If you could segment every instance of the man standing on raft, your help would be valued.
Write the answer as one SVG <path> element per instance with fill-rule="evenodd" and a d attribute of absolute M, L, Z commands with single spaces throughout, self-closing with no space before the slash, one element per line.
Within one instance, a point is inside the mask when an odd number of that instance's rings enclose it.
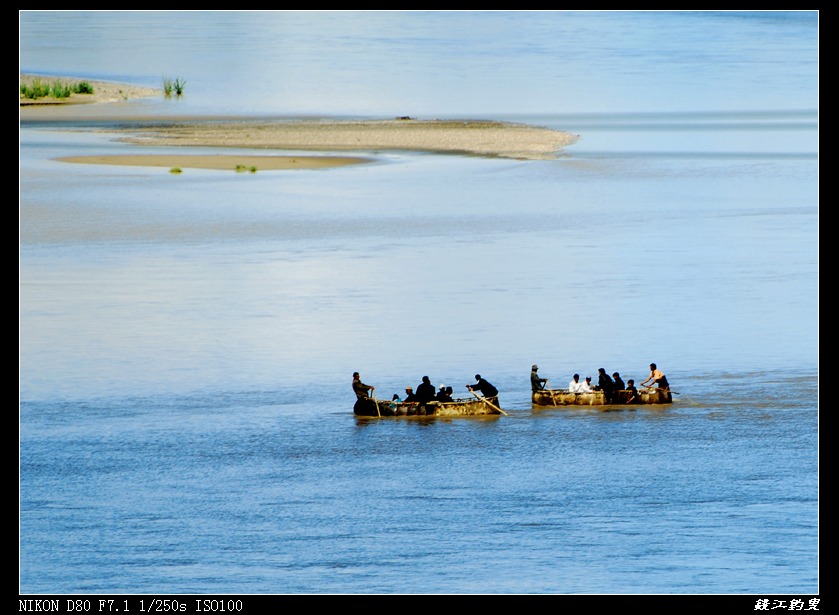
<path fill-rule="evenodd" d="M 646 386 L 650 387 L 655 383 L 659 389 L 669 391 L 670 389 L 669 383 L 666 377 L 657 367 L 655 363 L 651 363 L 650 368 L 651 372 L 647 379 L 640 383 L 640 386 Z"/>
<path fill-rule="evenodd" d="M 374 400 L 370 398 L 371 392 L 375 390 L 375 386 L 366 385 L 360 380 L 360 376 L 358 372 L 354 372 L 353 377 L 352 388 L 358 398 L 354 406 L 354 414 L 358 416 L 379 416 L 379 411 Z"/>

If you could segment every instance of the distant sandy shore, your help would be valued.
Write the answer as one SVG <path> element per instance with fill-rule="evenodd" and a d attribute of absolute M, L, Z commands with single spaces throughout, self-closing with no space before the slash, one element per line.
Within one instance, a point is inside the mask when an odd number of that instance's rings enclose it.
<path fill-rule="evenodd" d="M 216 155 L 190 155 L 180 154 L 162 155 L 156 154 L 144 155 L 96 155 L 57 158 L 65 162 L 93 164 L 154 167 L 164 167 L 172 170 L 192 168 L 196 169 L 229 170 L 244 173 L 271 170 L 296 170 L 328 168 L 372 162 L 371 158 L 352 156 L 288 156 Z"/>
<path fill-rule="evenodd" d="M 382 120 L 347 121 L 329 120 L 282 120 L 177 118 L 169 119 L 129 117 L 117 127 L 108 127 L 108 133 L 123 133 L 121 140 L 139 145 L 208 147 L 295 151 L 339 152 L 420 151 L 527 160 L 544 160 L 556 158 L 563 147 L 573 144 L 579 137 L 569 133 L 529 125 L 483 120 L 423 120 L 406 117 Z M 370 161 L 369 157 L 267 155 L 263 156 L 169 154 L 164 156 L 152 155 L 120 156 L 89 156 L 66 158 L 67 162 L 211 169 L 234 169 L 244 166 L 262 170 L 322 168 Z M 161 90 L 90 81 L 94 94 L 75 94 L 66 100 L 33 102 L 21 99 L 21 118 L 35 119 L 39 117 L 60 118 L 64 109 L 55 109 L 64 105 L 107 103 L 163 95 Z M 21 75 L 22 84 L 34 77 Z M 53 78 L 40 78 L 51 83 Z"/>
<path fill-rule="evenodd" d="M 65 85 L 75 85 L 84 81 L 92 86 L 93 94 L 73 94 L 67 98 L 56 99 L 50 96 L 36 99 L 27 99 L 20 93 L 20 108 L 43 108 L 59 106 L 68 106 L 80 104 L 106 103 L 158 96 L 162 97 L 164 93 L 162 89 L 149 88 L 117 83 L 93 81 L 84 78 L 62 77 L 51 77 L 19 74 L 20 86 L 31 86 L 37 82 L 47 85 L 51 85 L 56 82 Z"/>

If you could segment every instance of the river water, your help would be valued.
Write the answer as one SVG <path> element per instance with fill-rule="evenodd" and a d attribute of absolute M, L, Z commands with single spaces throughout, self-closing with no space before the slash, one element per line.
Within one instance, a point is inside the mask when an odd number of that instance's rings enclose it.
<path fill-rule="evenodd" d="M 22 122 L 20 129 L 19 296 L 20 593 L 25 594 L 119 593 L 222 594 L 787 594 L 806 599 L 819 593 L 818 246 L 818 13 L 809 12 L 319 12 L 20 12 L 20 71 L 159 86 L 162 75 L 187 81 L 184 97 L 114 104 L 108 113 L 122 115 L 490 118 L 547 126 L 581 135 L 554 161 L 519 161 L 404 152 L 368 152 L 374 164 L 313 171 L 238 173 L 68 164 L 58 156 L 138 152 L 97 122 Z M 352 372 L 388 397 L 427 376 L 462 393 L 478 372 L 498 387 L 505 416 L 484 420 L 362 420 L 352 417 Z M 575 372 L 596 377 L 598 367 L 643 381 L 651 361 L 666 373 L 676 393 L 674 405 L 611 411 L 531 408 L 528 379 L 532 362 L 553 387 L 564 387 Z"/>

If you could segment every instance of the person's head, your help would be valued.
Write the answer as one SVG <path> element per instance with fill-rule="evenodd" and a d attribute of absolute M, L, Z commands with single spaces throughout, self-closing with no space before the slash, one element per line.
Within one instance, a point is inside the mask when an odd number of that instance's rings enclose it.
<path fill-rule="evenodd" d="M 476 374 L 475 376 L 475 380 L 478 381 L 482 380 L 481 379 L 481 375 L 480 374 Z"/>
<path fill-rule="evenodd" d="M 408 386 L 405 390 L 406 393 L 412 393 L 413 391 L 412 387 Z"/>
<path fill-rule="evenodd" d="M 392 398 L 393 401 L 399 400 L 399 396 L 398 394 L 394 394 Z"/>
<path fill-rule="evenodd" d="M 605 368 L 602 368 L 602 367 L 598 369 L 599 374 L 605 374 Z"/>
<path fill-rule="evenodd" d="M 446 394 L 451 395 L 453 392 L 453 387 L 449 386 L 447 386 L 445 390 Z"/>
<path fill-rule="evenodd" d="M 427 376 L 423 376 L 422 378 L 422 382 L 426 383 L 430 383 L 430 378 Z"/>
<path fill-rule="evenodd" d="M 358 372 L 354 372 L 353 374 L 353 378 L 355 379 L 359 378 L 359 374 Z"/>
<path fill-rule="evenodd" d="M 587 376 L 585 380 L 586 380 L 587 383 L 590 383 L 592 379 L 591 376 Z"/>
<path fill-rule="evenodd" d="M 657 369 L 657 367 L 655 363 L 651 363 L 650 365 L 650 369 L 653 370 Z"/>
<path fill-rule="evenodd" d="M 578 375 L 580 374 L 575 373 L 573 376 L 574 381 L 578 381 L 580 376 Z"/>
<path fill-rule="evenodd" d="M 634 385 L 634 379 L 629 379 L 627 382 L 627 384 L 631 386 Z"/>
<path fill-rule="evenodd" d="M 619 378 L 620 376 L 618 372 L 615 372 L 612 374 L 613 378 Z"/>
<path fill-rule="evenodd" d="M 532 371 L 537 371 L 538 369 L 538 365 L 534 365 L 536 364 L 532 365 Z"/>
<path fill-rule="evenodd" d="M 439 386 L 439 390 L 445 392 L 446 388 L 444 384 L 442 384 Z"/>

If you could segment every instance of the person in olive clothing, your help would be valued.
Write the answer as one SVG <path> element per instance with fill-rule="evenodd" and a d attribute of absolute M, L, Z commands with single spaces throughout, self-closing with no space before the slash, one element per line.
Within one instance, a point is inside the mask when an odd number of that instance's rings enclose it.
<path fill-rule="evenodd" d="M 547 383 L 547 379 L 541 378 L 538 374 L 538 365 L 533 364 L 532 368 L 531 375 L 530 374 L 532 393 L 544 389 Z"/>
<path fill-rule="evenodd" d="M 374 400 L 370 398 L 371 393 L 375 390 L 374 386 L 364 384 L 361 380 L 358 372 L 353 372 L 352 388 L 358 398 L 354 406 L 354 414 L 360 416 L 377 416 L 379 411 Z"/>

